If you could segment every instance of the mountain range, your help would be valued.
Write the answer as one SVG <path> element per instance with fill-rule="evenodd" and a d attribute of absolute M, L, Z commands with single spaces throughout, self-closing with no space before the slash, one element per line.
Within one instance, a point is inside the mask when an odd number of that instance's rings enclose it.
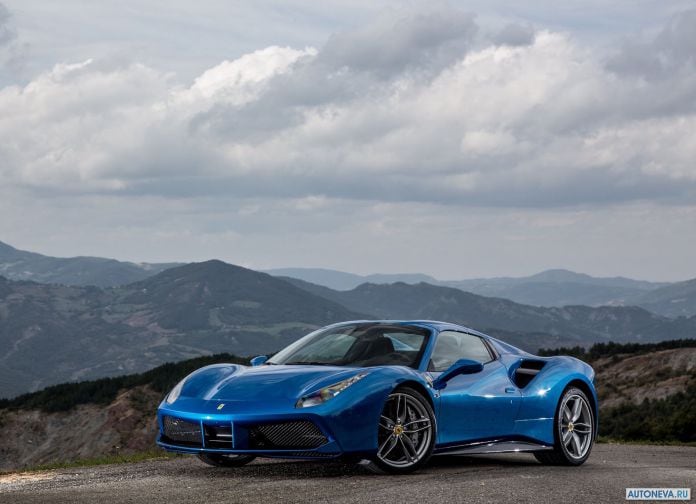
<path fill-rule="evenodd" d="M 376 274 L 363 276 L 332 270 L 316 268 L 286 268 L 265 270 L 272 275 L 294 278 L 338 290 L 351 290 L 364 283 L 383 284 L 402 282 L 409 284 L 425 283 L 455 288 L 484 296 L 505 298 L 519 303 L 540 306 L 551 306 L 584 305 L 589 306 L 616 305 L 620 306 L 637 305 L 666 316 L 696 315 L 696 280 L 676 283 L 652 282 L 619 277 L 595 277 L 562 269 L 547 270 L 534 275 L 523 277 L 505 277 L 456 280 L 439 280 L 425 274 Z"/>
<path fill-rule="evenodd" d="M 209 261 L 169 269 L 142 281 L 115 288 L 100 288 L 92 286 L 69 286 L 10 280 L 0 277 L 0 397 L 7 397 L 56 383 L 117 375 L 145 370 L 168 361 L 176 361 L 200 355 L 231 350 L 243 355 L 276 351 L 314 328 L 333 322 L 365 317 L 330 300 L 317 296 L 275 277 L 216 261 Z"/>
<path fill-rule="evenodd" d="M 445 320 L 482 330 L 531 351 L 535 351 L 547 341 L 552 346 L 560 346 L 573 341 L 585 344 L 601 341 L 634 342 L 696 337 L 696 317 L 674 319 L 658 315 L 639 307 L 606 306 L 598 307 L 576 306 L 554 307 L 542 307 L 520 304 L 506 299 L 481 296 L 453 288 L 420 283 L 414 285 L 401 282 L 392 284 L 363 284 L 349 291 L 338 291 L 299 280 L 286 277 L 285 280 L 307 291 L 340 304 L 353 311 L 372 314 L 378 318 L 395 319 L 426 319 Z"/>
<path fill-rule="evenodd" d="M 52 384 L 143 371 L 162 363 L 218 352 L 233 352 L 240 356 L 274 352 L 317 327 L 338 321 L 375 318 L 396 319 L 441 319 L 459 323 L 490 333 L 533 352 L 542 347 L 585 345 L 602 341 L 633 342 L 696 337 L 696 317 L 672 319 L 635 307 L 535 307 L 500 298 L 485 297 L 452 288 L 421 283 L 363 284 L 349 291 L 339 291 L 294 279 L 280 278 L 214 260 L 171 268 L 144 280 L 118 287 L 66 286 L 0 278 L 0 397 L 8 397 Z"/>
<path fill-rule="evenodd" d="M 402 282 L 409 284 L 425 283 L 454 288 L 483 296 L 504 298 L 526 305 L 558 307 L 570 305 L 603 306 L 639 306 L 659 314 L 671 317 L 696 315 L 696 279 L 673 283 L 640 281 L 622 277 L 600 278 L 561 269 L 548 270 L 528 277 L 508 277 L 455 280 L 439 280 L 431 276 L 419 273 L 359 275 L 330 269 L 312 268 L 283 268 L 264 271 L 274 276 L 290 277 L 337 290 L 349 291 L 364 283 L 387 284 Z M 17 249 L 0 241 L 0 275 L 13 280 L 30 280 L 38 282 L 80 286 L 92 285 L 102 287 L 122 286 L 148 278 L 167 269 L 182 265 L 181 263 L 135 263 L 95 257 L 57 258 Z"/>
<path fill-rule="evenodd" d="M 20 250 L 0 241 L 0 275 L 13 280 L 29 280 L 37 282 L 84 286 L 88 285 L 105 287 L 123 285 L 144 279 L 172 267 L 180 265 L 179 263 L 138 263 L 124 262 L 105 258 L 84 256 L 67 258 L 52 257 L 32 252 Z"/>

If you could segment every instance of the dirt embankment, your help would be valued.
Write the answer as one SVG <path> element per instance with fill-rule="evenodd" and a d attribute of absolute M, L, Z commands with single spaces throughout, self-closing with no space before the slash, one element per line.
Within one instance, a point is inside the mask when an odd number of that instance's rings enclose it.
<path fill-rule="evenodd" d="M 597 376 L 596 381 L 601 408 L 613 407 L 625 402 L 640 404 L 645 399 L 662 399 L 676 393 L 685 391 L 689 383 L 696 383 L 696 348 L 682 348 L 655 352 L 647 354 L 630 356 L 618 356 L 599 359 L 593 363 Z"/>
<path fill-rule="evenodd" d="M 69 412 L 47 413 L 36 410 L 0 411 L 0 470 L 5 470 L 41 464 L 144 451 L 153 447 L 157 429 L 154 413 L 161 398 L 160 394 L 141 386 L 120 393 L 109 406 L 93 405 L 82 405 Z"/>

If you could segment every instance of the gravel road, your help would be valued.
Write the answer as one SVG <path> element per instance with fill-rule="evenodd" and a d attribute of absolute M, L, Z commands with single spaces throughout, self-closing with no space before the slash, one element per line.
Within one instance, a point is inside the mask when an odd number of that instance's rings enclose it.
<path fill-rule="evenodd" d="M 599 444 L 595 447 L 591 456 L 584 466 L 577 468 L 543 467 L 528 454 L 456 457 L 452 456 L 434 458 L 425 470 L 409 476 L 376 476 L 357 466 L 332 463 L 294 462 L 260 459 L 241 469 L 221 469 L 208 467 L 191 457 L 133 463 L 0 476 L 0 503 L 35 503 L 58 502 L 83 503 L 167 503 L 315 502 L 346 503 L 351 502 L 402 504 L 406 503 L 447 502 L 485 503 L 490 502 L 595 504 L 624 501 L 625 487 L 691 487 L 696 492 L 696 447 L 678 447 Z"/>

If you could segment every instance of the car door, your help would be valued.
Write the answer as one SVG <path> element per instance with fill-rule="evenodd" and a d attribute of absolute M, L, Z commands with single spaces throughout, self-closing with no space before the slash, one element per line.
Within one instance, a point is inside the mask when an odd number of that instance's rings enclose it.
<path fill-rule="evenodd" d="M 483 370 L 479 373 L 457 376 L 448 381 L 446 387 L 440 391 L 440 405 L 438 423 L 438 436 L 440 444 L 447 444 L 495 438 L 512 434 L 521 396 L 519 391 L 510 380 L 506 368 L 496 357 L 491 348 L 479 336 L 453 331 L 444 331 L 439 334 L 431 356 L 429 367 L 432 374 L 436 377 L 459 359 L 470 359 L 483 363 Z"/>

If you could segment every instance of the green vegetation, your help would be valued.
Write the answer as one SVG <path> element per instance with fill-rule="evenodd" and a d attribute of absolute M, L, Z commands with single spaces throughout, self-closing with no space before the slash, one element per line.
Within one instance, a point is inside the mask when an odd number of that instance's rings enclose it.
<path fill-rule="evenodd" d="M 108 455 L 92 458 L 81 459 L 70 461 L 64 461 L 38 465 L 10 471 L 0 471 L 0 475 L 3 474 L 33 472 L 70 468 L 85 467 L 109 464 L 119 464 L 140 462 L 150 460 L 169 459 L 182 456 L 178 454 L 166 452 L 160 449 L 152 449 L 147 451 L 130 454 Z"/>
<path fill-rule="evenodd" d="M 611 342 L 607 343 L 599 343 L 592 345 L 589 349 L 579 346 L 550 349 L 542 348 L 538 351 L 538 355 L 543 356 L 568 355 L 590 362 L 603 357 L 614 357 L 623 354 L 628 354 L 639 355 L 664 350 L 680 348 L 691 348 L 696 347 L 696 339 L 678 339 L 652 343 L 628 343 L 624 344 Z"/>
<path fill-rule="evenodd" d="M 625 402 L 617 406 L 609 408 L 600 408 L 600 418 L 599 433 L 602 438 L 621 442 L 696 443 L 696 373 L 690 373 L 686 390 L 658 400 L 645 399 L 641 404 L 632 403 L 629 398 L 624 396 L 614 383 L 604 383 L 605 389 L 624 398 Z M 696 347 L 696 339 L 680 339 L 655 343 L 640 344 L 598 343 L 589 348 L 576 347 L 552 349 L 541 349 L 538 353 L 543 356 L 562 355 L 570 355 L 589 362 L 609 357 L 612 365 L 619 363 L 624 358 L 665 350 Z M 686 373 L 665 367 L 653 370 L 649 378 L 657 383 Z M 602 402 L 602 390 L 600 386 L 600 406 Z"/>
<path fill-rule="evenodd" d="M 154 390 L 163 394 L 169 391 L 177 382 L 190 373 L 203 366 L 224 362 L 243 364 L 248 364 L 248 358 L 243 358 L 230 354 L 223 353 L 214 355 L 200 357 L 176 363 L 168 363 L 143 373 L 131 375 L 73 383 L 68 383 L 52 386 L 37 392 L 25 394 L 12 399 L 0 399 L 0 409 L 38 409 L 47 412 L 67 411 L 81 404 L 95 404 L 106 405 L 113 401 L 120 390 L 146 385 L 150 386 Z"/>
<path fill-rule="evenodd" d="M 641 404 L 625 403 L 613 408 L 603 409 L 600 414 L 600 434 L 611 439 L 623 441 L 677 442 L 684 443 L 691 443 L 696 442 L 696 385 L 690 385 L 685 392 L 680 392 L 660 400 L 644 400 Z"/>

